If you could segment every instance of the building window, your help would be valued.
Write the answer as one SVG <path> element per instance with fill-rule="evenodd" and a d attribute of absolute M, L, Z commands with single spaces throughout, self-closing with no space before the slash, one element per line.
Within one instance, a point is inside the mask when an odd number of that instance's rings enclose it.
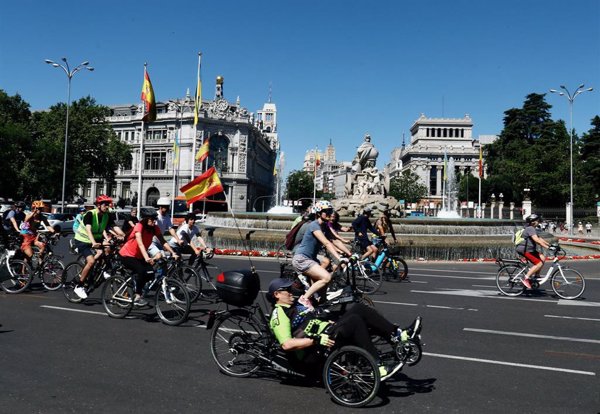
<path fill-rule="evenodd" d="M 148 130 L 146 133 L 146 139 L 151 140 L 166 140 L 168 136 L 168 134 L 167 129 L 151 129 L 153 130 Z"/>
<path fill-rule="evenodd" d="M 121 198 L 126 199 L 130 198 L 130 182 L 124 182 L 122 183 Z"/>
<path fill-rule="evenodd" d="M 267 122 L 272 121 L 273 117 L 273 114 L 269 113 L 265 114 L 265 121 Z"/>
<path fill-rule="evenodd" d="M 166 170 L 166 151 L 157 151 L 155 152 L 147 152 L 143 155 L 145 155 L 145 162 L 144 166 L 145 170 Z"/>
<path fill-rule="evenodd" d="M 102 181 L 98 181 L 96 184 L 96 192 L 95 197 L 99 197 L 98 196 L 103 194 L 104 192 L 104 182 Z"/>
<path fill-rule="evenodd" d="M 83 190 L 84 198 L 88 198 L 88 200 L 91 196 L 91 185 L 88 181 L 88 183 L 86 183 Z"/>
<path fill-rule="evenodd" d="M 430 195 L 435 196 L 433 195 L 437 195 L 437 166 L 433 166 L 430 170 Z"/>

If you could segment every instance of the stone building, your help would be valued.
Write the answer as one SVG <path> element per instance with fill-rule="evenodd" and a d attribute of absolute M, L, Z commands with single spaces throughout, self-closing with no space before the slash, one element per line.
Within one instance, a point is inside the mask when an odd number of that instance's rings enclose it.
<path fill-rule="evenodd" d="M 390 163 L 386 165 L 385 171 L 388 178 L 396 177 L 406 170 L 410 170 L 419 176 L 421 182 L 428 187 L 430 201 L 441 201 L 444 161 L 444 152 L 448 158 L 454 158 L 456 172 L 463 174 L 469 173 L 478 178 L 478 170 L 480 141 L 473 138 L 473 122 L 469 115 L 462 118 L 429 118 L 422 114 L 411 126 L 411 136 L 409 144 L 396 148 L 392 151 Z M 481 136 L 483 144 L 492 142 L 497 137 L 492 135 Z"/>
<path fill-rule="evenodd" d="M 117 171 L 115 182 L 110 185 L 97 178 L 90 178 L 82 191 L 83 196 L 90 200 L 103 193 L 131 201 L 137 198 L 139 169 L 141 160 L 142 178 L 141 205 L 153 205 L 160 196 L 182 196 L 178 189 L 212 166 L 216 167 L 233 211 L 250 211 L 252 204 L 257 198 L 274 194 L 274 182 L 273 170 L 279 143 L 277 132 L 277 110 L 275 104 L 267 102 L 256 117 L 240 104 L 239 96 L 234 104 L 223 98 L 223 78 L 219 76 L 216 82 L 216 92 L 213 100 L 203 100 L 199 113 L 198 125 L 194 127 L 194 100 L 188 93 L 185 98 L 164 102 L 157 102 L 157 121 L 143 125 L 146 131 L 143 146 L 139 145 L 142 134 L 142 104 L 111 105 L 112 113 L 108 120 L 119 139 L 131 146 L 132 162 Z M 195 162 L 195 154 L 204 140 L 210 138 L 210 150 L 208 159 L 202 164 Z M 206 210 L 227 210 L 223 195 L 214 197 L 215 203 L 206 203 Z M 179 156 L 174 158 L 174 141 L 179 135 Z"/>

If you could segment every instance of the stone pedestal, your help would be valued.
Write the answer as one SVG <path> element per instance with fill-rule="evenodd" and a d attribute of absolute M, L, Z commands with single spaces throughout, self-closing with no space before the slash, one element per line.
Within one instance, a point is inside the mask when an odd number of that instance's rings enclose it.
<path fill-rule="evenodd" d="M 485 218 L 485 213 L 486 203 L 482 203 L 481 208 L 481 217 L 479 218 Z"/>
<path fill-rule="evenodd" d="M 503 212 L 504 202 L 502 201 L 501 200 L 498 204 L 498 219 L 502 219 L 503 217 Z"/>
<path fill-rule="evenodd" d="M 514 202 L 510 202 L 509 206 L 510 212 L 510 220 L 513 220 L 514 218 L 514 210 L 515 204 Z"/>
<path fill-rule="evenodd" d="M 524 219 L 529 216 L 532 212 L 532 202 L 529 200 L 524 200 L 522 204 L 522 214 L 523 214 L 522 218 Z"/>
<path fill-rule="evenodd" d="M 491 201 L 493 202 L 491 202 L 490 213 L 490 219 L 493 219 L 494 217 L 494 210 L 496 206 L 496 202 Z"/>

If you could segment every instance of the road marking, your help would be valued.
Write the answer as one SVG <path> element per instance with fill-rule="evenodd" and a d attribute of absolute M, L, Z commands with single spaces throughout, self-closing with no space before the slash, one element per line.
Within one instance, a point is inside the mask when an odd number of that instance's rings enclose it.
<path fill-rule="evenodd" d="M 569 300 L 561 299 L 558 301 L 558 305 L 582 306 L 589 306 L 596 307 L 600 306 L 600 302 L 592 302 L 577 300 Z"/>
<path fill-rule="evenodd" d="M 444 278 L 455 279 L 461 279 L 480 280 L 494 280 L 497 278 L 493 277 L 480 277 L 462 276 L 440 275 L 430 274 L 410 273 L 411 277 L 415 276 L 426 277 Z"/>
<path fill-rule="evenodd" d="M 566 316 L 552 315 L 544 315 L 544 317 L 552 318 L 571 319 L 577 320 L 592 321 L 596 321 L 600 322 L 600 319 L 591 318 L 577 317 Z"/>
<path fill-rule="evenodd" d="M 109 316 L 106 313 L 102 312 L 90 311 L 86 310 L 74 309 L 70 308 L 53 306 L 46 305 L 42 305 L 39 307 L 51 309 L 68 311 L 75 312 L 93 314 L 105 316 Z"/>
<path fill-rule="evenodd" d="M 425 307 L 432 308 L 442 309 L 457 310 L 463 310 L 474 311 L 478 311 L 478 309 L 468 308 L 459 307 L 455 307 L 436 305 L 425 305 Z"/>
<path fill-rule="evenodd" d="M 526 368 L 568 373 L 592 376 L 596 376 L 596 372 L 583 371 L 560 368 L 525 364 L 501 361 L 484 359 L 441 354 L 424 352 L 423 351 L 423 355 L 427 356 L 468 361 L 485 363 Z"/>
<path fill-rule="evenodd" d="M 424 281 L 414 281 L 410 280 L 409 283 L 423 284 L 427 284 L 430 282 Z"/>
<path fill-rule="evenodd" d="M 418 306 L 418 304 L 408 303 L 395 302 L 379 301 L 372 301 L 375 303 L 385 304 L 396 305 L 414 306 Z"/>
<path fill-rule="evenodd" d="M 591 343 L 596 344 L 600 344 L 600 340 L 568 337 L 565 337 L 546 335 L 533 334 L 516 332 L 501 331 L 481 329 L 469 328 L 463 328 L 464 331 L 493 334 L 524 337 L 543 339 L 550 339 L 566 341 L 575 342 Z"/>

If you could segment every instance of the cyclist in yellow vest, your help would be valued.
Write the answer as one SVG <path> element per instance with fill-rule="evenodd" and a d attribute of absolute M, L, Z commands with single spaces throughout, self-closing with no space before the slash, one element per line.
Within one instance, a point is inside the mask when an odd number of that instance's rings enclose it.
<path fill-rule="evenodd" d="M 84 283 L 97 258 L 93 249 L 98 249 L 98 258 L 101 253 L 102 240 L 108 237 L 107 231 L 111 230 L 120 237 L 126 236 L 119 227 L 115 226 L 114 220 L 109 213 L 109 207 L 113 200 L 108 195 L 101 195 L 96 198 L 96 208 L 85 213 L 80 224 L 75 233 L 73 244 L 80 254 L 86 258 L 86 263 L 81 273 L 78 284 L 74 289 L 74 293 L 82 299 L 87 299 L 87 294 L 84 287 Z"/>

